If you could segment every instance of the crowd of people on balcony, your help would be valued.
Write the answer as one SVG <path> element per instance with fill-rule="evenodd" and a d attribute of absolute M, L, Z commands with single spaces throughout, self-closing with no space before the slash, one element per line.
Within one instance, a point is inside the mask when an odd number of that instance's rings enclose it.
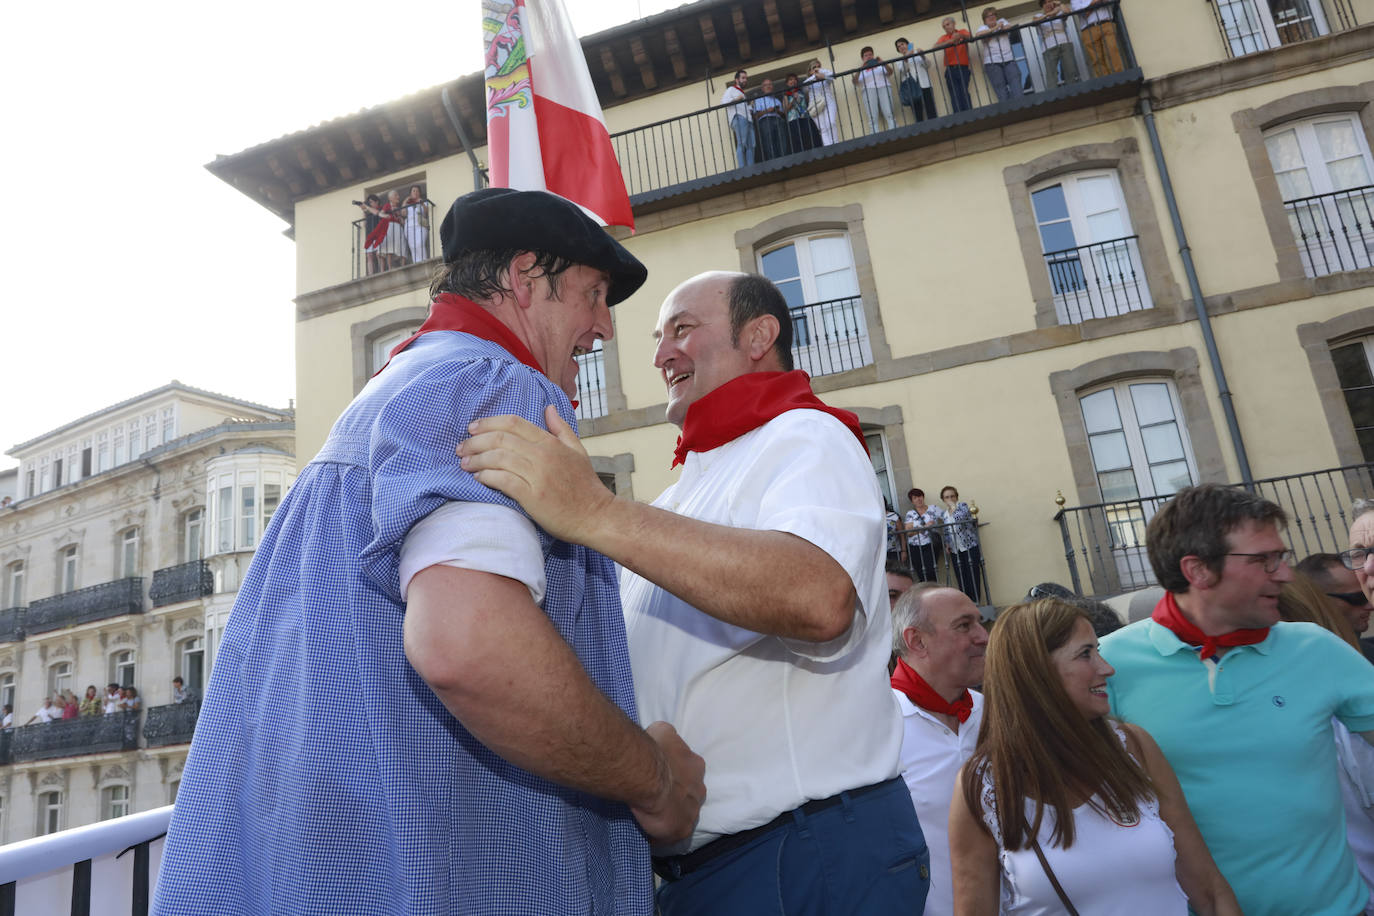
<path fill-rule="evenodd" d="M 79 718 L 87 718 L 112 715 L 123 712 L 135 712 L 142 707 L 137 688 L 111 682 L 102 694 L 95 685 L 88 685 L 84 697 L 79 698 L 69 689 L 59 690 L 44 698 L 41 707 L 22 725 L 43 724 L 68 721 Z M 13 726 L 13 711 L 10 703 L 4 706 L 4 723 L 2 727 L 8 728 Z"/>
<path fill-rule="evenodd" d="M 1039 11 L 1024 26 L 1015 26 L 991 6 L 981 11 L 981 25 L 972 33 L 951 16 L 945 18 L 929 52 L 902 36 L 894 44 L 898 58 L 887 62 L 870 45 L 861 48 L 859 66 L 849 74 L 862 124 L 870 135 L 902 126 L 896 112 L 908 111 L 915 124 L 938 116 L 934 76 L 942 68 L 947 113 L 965 112 L 975 106 L 974 74 L 969 47 L 977 46 L 989 104 L 1010 101 L 1035 89 L 1023 51 L 1019 59 L 1015 45 L 1024 44 L 1027 31 L 1038 33 L 1045 88 L 1054 88 L 1080 80 L 1074 37 L 1077 33 L 1093 78 L 1125 69 L 1114 20 L 1114 0 L 1042 0 Z M 750 94 L 748 71 L 739 69 L 719 99 L 729 122 L 738 168 L 837 142 L 836 74 L 814 58 L 808 62 L 806 75 L 786 74 L 784 87 L 776 87 L 771 77 L 762 80 L 759 93 Z"/>
<path fill-rule="evenodd" d="M 430 256 L 430 221 L 432 204 L 426 199 L 421 185 L 412 183 L 403 199 L 401 189 L 389 189 L 384 198 L 376 193 L 368 194 L 363 201 L 353 201 L 363 212 L 361 223 L 366 275 L 371 275 L 427 260 Z"/>
<path fill-rule="evenodd" d="M 946 582 L 952 584 L 977 604 L 990 602 L 976 508 L 960 499 L 956 486 L 945 486 L 940 493 L 941 506 L 927 504 L 922 488 L 911 488 L 907 495 L 910 506 L 903 518 L 889 505 L 887 509 L 888 544 L 888 563 L 905 567 L 916 582 Z"/>

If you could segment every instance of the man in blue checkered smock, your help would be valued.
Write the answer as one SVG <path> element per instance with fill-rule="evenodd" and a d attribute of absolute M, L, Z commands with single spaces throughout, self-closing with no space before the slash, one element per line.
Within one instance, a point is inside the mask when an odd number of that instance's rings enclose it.
<path fill-rule="evenodd" d="M 424 326 L 353 401 L 275 514 L 242 585 L 219 646 L 163 854 L 153 911 L 170 914 L 647 914 L 653 911 L 646 839 L 689 836 L 704 793 L 701 761 L 665 723 L 638 728 L 614 564 L 588 549 L 552 539 L 506 498 L 462 471 L 454 450 L 474 418 L 511 412 L 539 422 L 548 404 L 573 423 L 574 355 L 612 333 L 608 307 L 632 293 L 646 278 L 643 266 L 570 203 L 545 193 L 489 189 L 458 198 L 440 231 L 448 269 Z"/>

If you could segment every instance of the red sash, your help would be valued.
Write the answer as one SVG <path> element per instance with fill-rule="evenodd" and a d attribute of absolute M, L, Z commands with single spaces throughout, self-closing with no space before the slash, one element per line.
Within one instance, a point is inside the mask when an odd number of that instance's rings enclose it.
<path fill-rule="evenodd" d="M 913 669 L 903 660 L 899 658 L 890 682 L 892 687 L 906 695 L 913 704 L 929 712 L 956 717 L 961 724 L 967 721 L 973 709 L 973 700 L 970 692 L 966 687 L 961 696 L 951 703 L 942 697 Z"/>
<path fill-rule="evenodd" d="M 1166 591 L 1152 613 L 1152 619 L 1172 632 L 1183 642 L 1200 648 L 1199 659 L 1213 658 L 1218 647 L 1230 647 L 1255 644 L 1264 640 L 1270 632 L 1269 627 L 1254 629 L 1240 629 L 1216 636 L 1208 636 L 1183 616 L 1172 593 Z"/>

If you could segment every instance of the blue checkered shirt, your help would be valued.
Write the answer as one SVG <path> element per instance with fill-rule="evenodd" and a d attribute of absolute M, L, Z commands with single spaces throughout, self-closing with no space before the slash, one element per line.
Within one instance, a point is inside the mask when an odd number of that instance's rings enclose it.
<path fill-rule="evenodd" d="M 653 911 L 647 846 L 626 807 L 549 783 L 499 758 L 464 729 L 410 666 L 403 652 L 398 550 L 411 525 L 449 500 L 518 505 L 462 472 L 454 452 L 472 418 L 512 412 L 541 425 L 549 402 L 574 424 L 570 403 L 555 385 L 490 342 L 456 331 L 425 334 L 373 379 L 338 420 L 320 454 L 305 468 L 272 519 L 240 589 L 215 660 L 163 854 L 153 911 L 165 914 L 539 914 L 647 914 Z M 547 581 L 545 611 L 600 689 L 631 717 L 637 716 L 616 578 L 612 562 L 585 548 L 556 541 L 540 530 Z"/>

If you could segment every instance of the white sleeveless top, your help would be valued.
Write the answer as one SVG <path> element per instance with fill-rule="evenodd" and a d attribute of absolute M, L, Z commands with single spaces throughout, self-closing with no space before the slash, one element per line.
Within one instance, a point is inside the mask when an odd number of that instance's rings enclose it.
<path fill-rule="evenodd" d="M 1055 824 L 1054 808 L 1046 807 L 1038 838 L 1046 858 L 1075 909 L 1083 916 L 1187 915 L 1187 899 L 1177 882 L 1172 830 L 1161 820 L 1157 799 L 1142 806 L 1134 824 L 1120 823 L 1085 803 L 1074 809 L 1075 841 L 1067 851 L 1050 843 Z M 1059 916 L 1067 912 L 1033 849 L 1005 850 L 995 810 L 995 795 L 989 774 L 984 774 L 982 794 L 983 818 L 998 843 L 1001 877 L 1000 912 L 1006 916 Z M 1034 816 L 1034 802 L 1026 801 L 1026 818 Z M 1112 722 L 1118 736 L 1125 745 L 1125 732 Z"/>

